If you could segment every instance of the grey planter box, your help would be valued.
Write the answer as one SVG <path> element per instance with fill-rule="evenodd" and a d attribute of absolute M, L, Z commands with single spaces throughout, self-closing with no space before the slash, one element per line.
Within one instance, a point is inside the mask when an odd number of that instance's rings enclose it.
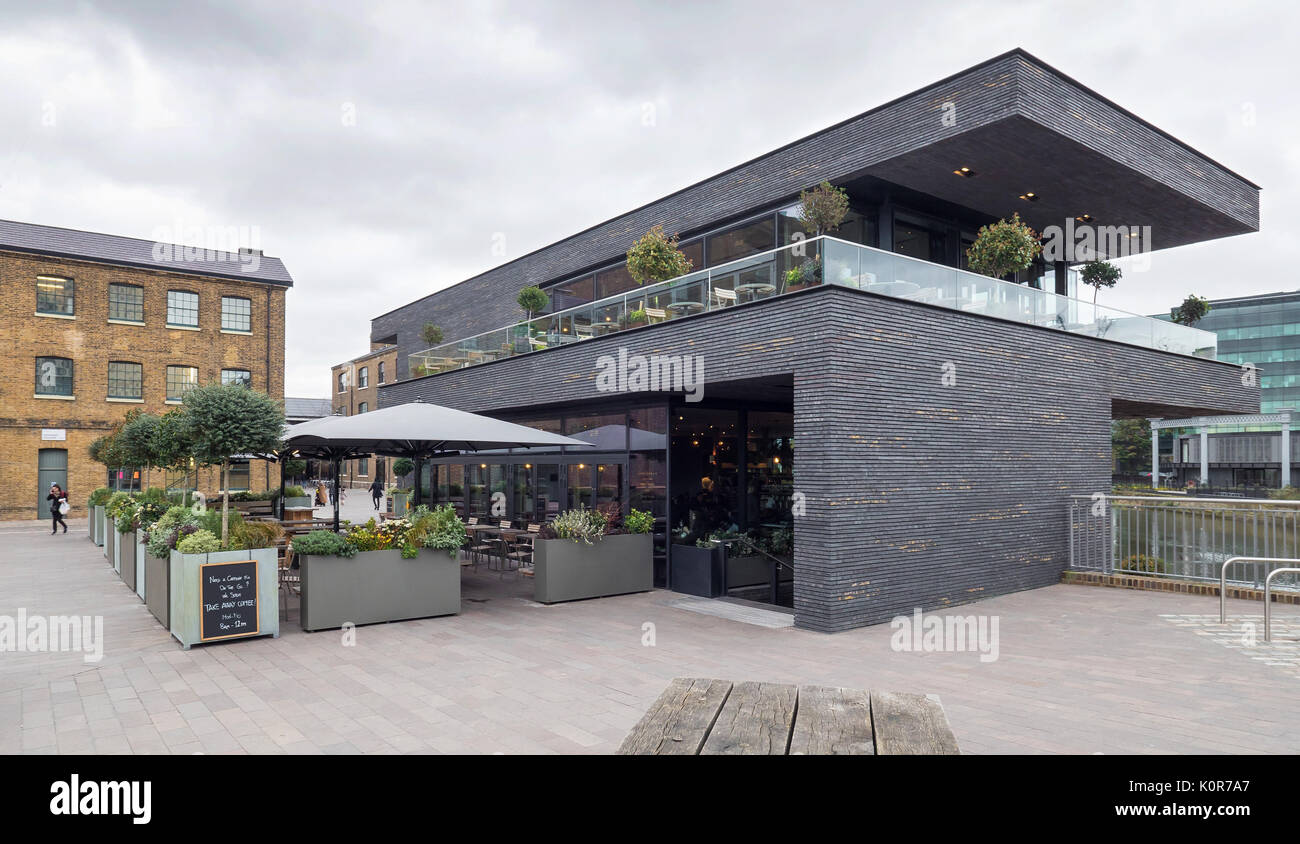
<path fill-rule="evenodd" d="M 253 560 L 257 561 L 258 591 L 258 632 L 241 638 L 270 635 L 279 638 L 279 607 L 278 552 L 273 548 L 238 551 L 215 552 L 208 554 L 183 554 L 173 550 L 169 562 L 169 630 L 187 651 L 194 644 L 201 643 L 201 618 L 200 567 L 203 563 Z M 238 641 L 238 639 L 220 639 L 215 643 Z"/>
<path fill-rule="evenodd" d="M 115 570 L 119 570 L 117 558 L 117 539 L 118 535 L 114 519 L 105 519 L 105 529 L 106 533 L 104 545 L 105 551 L 105 555 L 109 563 Z"/>
<path fill-rule="evenodd" d="M 117 569 L 122 581 L 132 590 L 136 590 L 136 544 L 134 530 L 123 535 L 114 527 Z"/>
<path fill-rule="evenodd" d="M 283 505 L 285 509 L 313 509 L 313 499 L 309 496 L 292 496 L 283 499 L 284 503 Z"/>
<path fill-rule="evenodd" d="M 149 555 L 146 549 L 143 556 L 145 573 L 145 599 L 147 608 L 163 626 L 170 631 L 170 563 L 168 559 L 157 558 Z"/>
<path fill-rule="evenodd" d="M 360 552 L 351 559 L 332 556 L 301 556 L 301 589 L 300 624 L 307 631 L 338 628 L 348 623 L 358 625 L 457 614 L 461 607 L 461 568 L 459 561 L 442 552 L 424 549 L 414 559 L 402 559 L 398 549 Z"/>
<path fill-rule="evenodd" d="M 390 503 L 389 512 L 393 515 L 398 518 L 405 516 L 407 509 L 407 503 L 411 496 L 406 493 L 394 493 L 390 498 Z"/>
<path fill-rule="evenodd" d="M 94 518 L 98 526 L 97 533 L 96 544 L 105 549 L 103 552 L 106 558 L 108 554 L 107 545 L 107 514 L 106 516 L 104 505 L 97 505 L 95 508 Z"/>
<path fill-rule="evenodd" d="M 92 541 L 97 547 L 103 544 L 103 505 L 97 505 L 88 509 L 88 530 Z"/>
<path fill-rule="evenodd" d="M 147 550 L 146 545 L 142 540 L 143 532 L 136 531 L 135 536 L 135 575 L 136 579 L 135 590 L 138 597 L 143 601 L 146 597 L 147 563 L 146 565 Z"/>
<path fill-rule="evenodd" d="M 648 591 L 653 588 L 652 534 L 623 534 L 607 536 L 591 545 L 564 539 L 536 540 L 534 554 L 534 598 L 541 603 L 552 603 Z"/>
<path fill-rule="evenodd" d="M 723 595 L 724 585 L 725 547 L 702 548 L 691 545 L 673 544 L 670 549 L 670 590 L 700 597 L 715 598 Z"/>

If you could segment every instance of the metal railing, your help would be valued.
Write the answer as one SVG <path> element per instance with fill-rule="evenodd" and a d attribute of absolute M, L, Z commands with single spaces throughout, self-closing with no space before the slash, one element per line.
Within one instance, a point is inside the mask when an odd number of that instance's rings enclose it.
<path fill-rule="evenodd" d="M 1271 584 L 1274 577 L 1280 574 L 1300 574 L 1300 568 L 1294 567 L 1281 568 L 1276 569 L 1269 573 L 1265 580 L 1264 599 L 1264 611 L 1265 633 L 1264 638 L 1265 642 L 1271 642 Z"/>
<path fill-rule="evenodd" d="M 1220 608 L 1220 624 L 1226 624 L 1226 601 L 1227 571 L 1230 566 L 1237 563 L 1272 564 L 1276 563 L 1293 564 L 1300 563 L 1300 559 L 1284 558 L 1270 558 L 1237 556 L 1230 558 L 1223 563 L 1220 571 L 1219 586 Z M 1265 579 L 1266 597 L 1266 606 L 1268 602 L 1268 586 L 1274 573 L 1278 571 L 1298 571 L 1294 568 L 1270 571 Z"/>
<path fill-rule="evenodd" d="M 1236 583 L 1262 588 L 1272 562 L 1300 560 L 1300 501 L 1201 498 L 1180 496 L 1072 496 L 1069 507 L 1070 567 L 1076 570 L 1160 576 L 1224 583 L 1229 562 L 1238 563 Z"/>
<path fill-rule="evenodd" d="M 602 337 L 613 333 L 792 293 L 808 287 L 829 284 L 868 291 L 873 294 L 1192 356 L 1215 358 L 1217 341 L 1214 333 L 1107 307 L 1041 290 L 821 235 L 696 272 L 411 353 L 412 375 L 435 374 Z"/>

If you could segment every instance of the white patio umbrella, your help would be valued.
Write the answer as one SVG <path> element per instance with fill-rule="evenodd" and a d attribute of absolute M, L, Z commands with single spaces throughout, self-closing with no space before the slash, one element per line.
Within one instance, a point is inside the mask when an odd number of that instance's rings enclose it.
<path fill-rule="evenodd" d="M 334 462 L 334 522 L 338 530 L 338 461 L 372 453 L 414 459 L 417 465 L 416 504 L 420 501 L 419 465 L 422 460 L 441 455 L 488 450 L 545 446 L 591 447 L 590 443 L 508 422 L 417 400 L 412 402 L 349 417 L 335 416 L 319 418 L 288 427 L 284 439 L 285 451 L 327 457 Z"/>

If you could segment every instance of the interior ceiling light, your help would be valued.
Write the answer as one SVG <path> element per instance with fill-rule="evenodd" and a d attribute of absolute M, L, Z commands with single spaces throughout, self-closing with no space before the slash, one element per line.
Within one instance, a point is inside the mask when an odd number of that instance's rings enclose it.
<path fill-rule="evenodd" d="M 1090 223 L 1095 219 L 1089 214 L 1085 213 L 1077 216 L 1075 218 L 1076 221 L 1084 223 Z"/>
<path fill-rule="evenodd" d="M 1039 197 L 1036 193 L 1032 192 L 1027 192 L 1020 195 L 1020 199 L 1030 202 L 1034 202 L 1038 201 Z"/>
<path fill-rule="evenodd" d="M 954 174 L 966 178 L 974 178 L 977 174 L 971 167 L 963 166 L 953 171 Z"/>

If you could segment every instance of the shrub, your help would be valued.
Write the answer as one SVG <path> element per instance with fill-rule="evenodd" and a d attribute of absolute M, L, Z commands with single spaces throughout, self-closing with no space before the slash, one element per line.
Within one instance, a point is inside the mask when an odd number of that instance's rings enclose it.
<path fill-rule="evenodd" d="M 1020 219 L 1017 212 L 1010 221 L 1003 219 L 995 223 L 983 226 L 979 231 L 975 241 L 967 251 L 968 263 L 971 271 L 999 279 L 1010 273 L 1026 269 L 1043 250 L 1037 233 Z"/>
<path fill-rule="evenodd" d="M 1126 572 L 1138 574 L 1156 574 L 1163 573 L 1164 569 L 1163 562 L 1157 558 L 1142 554 L 1134 554 L 1124 559 L 1120 569 Z"/>
<path fill-rule="evenodd" d="M 206 529 L 199 529 L 179 541 L 175 549 L 184 554 L 201 554 L 212 553 L 220 550 L 221 544 L 216 535 Z"/>
<path fill-rule="evenodd" d="M 113 494 L 111 489 L 104 487 L 95 490 L 91 493 L 88 499 L 88 505 L 92 507 L 105 505 Z"/>
<path fill-rule="evenodd" d="M 397 458 L 392 465 L 392 469 L 395 480 L 405 477 L 414 471 L 415 466 L 414 461 L 408 458 Z"/>
<path fill-rule="evenodd" d="M 111 518 L 116 520 L 122 511 L 133 506 L 133 499 L 129 493 L 119 491 L 112 493 L 105 505 L 106 514 Z"/>
<path fill-rule="evenodd" d="M 246 550 L 275 547 L 285 533 L 280 525 L 274 522 L 242 522 L 238 524 L 232 524 L 230 528 L 230 540 L 229 547 L 233 550 Z"/>
<path fill-rule="evenodd" d="M 148 553 L 155 558 L 167 559 L 176 546 L 179 539 L 195 532 L 199 529 L 198 518 L 192 511 L 180 506 L 172 506 L 148 530 L 146 540 Z"/>
<path fill-rule="evenodd" d="M 626 267 L 630 276 L 639 284 L 669 280 L 689 273 L 694 265 L 678 247 L 678 239 L 676 235 L 669 237 L 664 233 L 662 225 L 655 225 L 628 250 Z"/>
<path fill-rule="evenodd" d="M 284 491 L 284 497 L 288 498 L 305 497 L 307 494 L 303 487 L 295 485 L 287 485 Z"/>
<path fill-rule="evenodd" d="M 838 228 L 849 211 L 849 199 L 845 188 L 833 186 L 828 181 L 824 181 L 814 189 L 800 192 L 800 203 L 799 218 L 804 227 L 818 236 Z"/>
<path fill-rule="evenodd" d="M 653 528 L 654 522 L 654 517 L 649 511 L 642 511 L 632 508 L 624 520 L 624 526 L 628 533 L 635 534 L 639 534 L 650 533 Z"/>
<path fill-rule="evenodd" d="M 1289 484 L 1288 486 L 1269 492 L 1269 498 L 1280 500 L 1300 500 L 1300 488 Z"/>
<path fill-rule="evenodd" d="M 444 551 L 454 560 L 467 539 L 467 533 L 463 523 L 449 503 L 431 509 L 423 505 L 415 509 L 408 518 L 409 526 L 403 543 L 403 556 L 408 557 L 408 549 L 412 550 L 409 557 L 415 557 L 420 547 Z"/>
<path fill-rule="evenodd" d="M 545 309 L 549 303 L 549 296 L 537 286 L 528 286 L 521 290 L 516 300 L 518 305 L 526 312 L 528 321 L 532 321 L 533 315 Z"/>
<path fill-rule="evenodd" d="M 295 552 L 302 555 L 319 556 L 336 556 L 344 558 L 356 557 L 357 549 L 340 535 L 327 530 L 316 530 L 294 539 L 292 544 Z"/>
<path fill-rule="evenodd" d="M 582 542 L 589 545 L 603 537 L 608 526 L 608 518 L 598 511 L 581 508 L 564 511 L 557 516 L 552 525 L 558 537 L 576 542 Z"/>

